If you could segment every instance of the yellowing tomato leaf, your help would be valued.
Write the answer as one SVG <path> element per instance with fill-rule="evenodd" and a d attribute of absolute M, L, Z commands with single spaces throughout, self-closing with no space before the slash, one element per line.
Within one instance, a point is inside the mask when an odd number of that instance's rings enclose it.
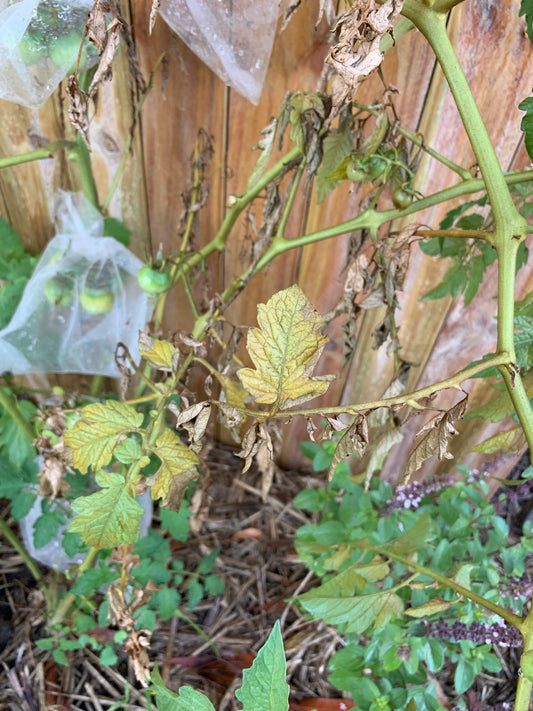
<path fill-rule="evenodd" d="M 92 404 L 83 408 L 81 412 L 81 419 L 76 422 L 70 431 L 65 432 L 64 441 L 73 450 L 73 464 L 81 473 L 86 473 L 90 465 L 94 471 L 99 470 L 110 462 L 115 447 L 122 436 L 136 430 L 142 425 L 143 415 L 127 404 L 110 400 L 103 404 Z"/>
<path fill-rule="evenodd" d="M 325 393 L 334 375 L 312 377 L 314 368 L 327 341 L 327 337 L 321 334 L 324 323 L 322 318 L 309 302 L 300 288 L 296 285 L 273 295 L 266 304 L 258 304 L 258 327 L 250 330 L 247 340 L 247 349 L 256 368 L 243 368 L 236 372 L 244 387 L 258 403 L 273 404 L 279 409 L 294 406 Z"/>
<path fill-rule="evenodd" d="M 522 450 L 526 444 L 526 439 L 523 430 L 518 426 L 498 433 L 485 440 L 472 449 L 473 452 L 478 452 L 491 454 L 497 451 L 502 450 L 507 453 L 513 454 Z"/>
<path fill-rule="evenodd" d="M 354 595 L 340 596 L 331 583 L 335 583 L 336 577 L 326 583 L 302 595 L 297 598 L 306 611 L 310 612 L 315 617 L 319 617 L 327 624 L 331 624 L 340 627 L 339 631 L 344 634 L 352 633 L 361 634 L 372 625 L 376 628 L 385 626 L 393 615 L 401 618 L 405 604 L 398 595 L 390 589 L 365 595 Z"/>
<path fill-rule="evenodd" d="M 83 541 L 88 545 L 98 549 L 114 548 L 119 545 L 133 543 L 137 540 L 139 532 L 139 525 L 143 510 L 134 496 L 132 487 L 126 483 L 124 476 L 116 472 L 99 471 L 95 477 L 97 484 L 104 488 L 88 496 L 78 497 L 72 504 L 72 508 L 77 514 L 67 529 L 71 532 L 79 532 Z"/>
<path fill-rule="evenodd" d="M 174 509 L 179 508 L 184 491 L 190 482 L 197 478 L 196 468 L 198 461 L 197 455 L 181 443 L 179 436 L 167 428 L 156 441 L 153 451 L 161 461 L 161 466 L 152 479 L 151 495 L 153 499 L 162 499 L 165 507 Z"/>
<path fill-rule="evenodd" d="M 435 596 L 425 604 L 405 610 L 405 614 L 411 617 L 420 618 L 429 616 L 438 612 L 446 611 L 458 602 L 459 598 L 448 602 L 439 596 Z"/>
<path fill-rule="evenodd" d="M 152 366 L 159 370 L 173 371 L 177 369 L 179 358 L 179 350 L 168 342 L 152 338 L 145 333 L 141 333 L 139 339 L 139 351 L 141 356 L 150 362 Z"/>

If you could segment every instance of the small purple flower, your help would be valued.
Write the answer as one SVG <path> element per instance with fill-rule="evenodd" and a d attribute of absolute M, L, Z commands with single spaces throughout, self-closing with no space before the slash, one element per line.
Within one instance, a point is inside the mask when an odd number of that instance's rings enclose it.
<path fill-rule="evenodd" d="M 420 505 L 424 497 L 430 494 L 452 486 L 454 482 L 452 475 L 444 475 L 437 478 L 421 482 L 415 481 L 408 484 L 397 486 L 394 493 L 393 497 L 387 501 L 387 508 L 384 513 L 386 515 L 395 509 L 399 510 L 404 509 L 416 510 Z"/>
<path fill-rule="evenodd" d="M 521 634 L 513 627 L 507 626 L 503 621 L 492 623 L 484 623 L 474 622 L 468 625 L 459 621 L 448 623 L 441 619 L 433 621 L 425 621 L 427 633 L 430 636 L 452 641 L 469 640 L 477 644 L 487 644 L 514 647 L 521 647 L 523 643 Z"/>

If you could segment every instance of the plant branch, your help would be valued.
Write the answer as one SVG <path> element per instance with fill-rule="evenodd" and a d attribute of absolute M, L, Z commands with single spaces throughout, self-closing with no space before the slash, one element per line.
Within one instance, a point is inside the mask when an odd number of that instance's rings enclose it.
<path fill-rule="evenodd" d="M 35 562 L 31 557 L 20 540 L 6 523 L 3 518 L 0 518 L 0 535 L 3 535 L 10 544 L 19 554 L 36 581 L 40 580 L 42 576 Z"/>
<path fill-rule="evenodd" d="M 69 592 L 58 605 L 48 625 L 53 626 L 63 621 L 73 603 L 75 602 L 77 596 L 73 593 Z M 98 549 L 91 547 L 84 560 L 77 568 L 77 579 L 87 570 L 93 567 L 95 561 L 98 555 Z"/>
<path fill-rule="evenodd" d="M 457 389 L 462 382 L 482 372 L 492 366 L 509 365 L 509 357 L 507 353 L 500 353 L 477 364 L 473 365 L 446 379 L 407 394 L 374 401 L 330 407 L 287 410 L 276 412 L 273 416 L 277 418 L 287 418 L 296 416 L 353 414 L 385 407 L 408 405 L 417 409 L 425 409 L 417 402 L 442 390 L 453 388 Z M 266 411 L 236 408 L 247 416 L 262 420 L 271 415 Z"/>
<path fill-rule="evenodd" d="M 492 243 L 492 233 L 480 230 L 465 230 L 457 228 L 455 229 L 436 230 L 426 229 L 418 230 L 413 234 L 423 238 L 446 237 L 472 239 L 480 239 Z"/>
<path fill-rule="evenodd" d="M 514 626 L 518 631 L 522 632 L 524 624 L 523 618 L 488 600 L 474 592 L 452 580 L 408 558 L 389 550 L 384 546 L 375 546 L 369 545 L 364 548 L 395 561 L 423 575 L 427 575 L 443 586 L 451 589 L 504 619 L 510 624 Z"/>
<path fill-rule="evenodd" d="M 6 411 L 8 415 L 29 440 L 31 444 L 35 438 L 35 434 L 30 424 L 24 417 L 21 411 L 17 405 L 16 399 L 6 392 L 4 388 L 0 387 L 0 407 Z"/>
<path fill-rule="evenodd" d="M 66 140 L 61 139 L 53 142 L 41 148 L 14 156 L 0 158 L 0 169 L 17 165 L 29 162 L 51 158 L 56 151 L 63 149 L 69 150 L 76 149 L 76 143 Z"/>
<path fill-rule="evenodd" d="M 396 122 L 395 129 L 403 136 L 415 145 L 421 148 L 432 157 L 459 175 L 464 180 L 469 180 L 472 176 L 469 170 L 457 164 L 441 154 L 425 143 L 422 135 L 413 133 L 406 129 Z M 354 102 L 356 107 L 377 117 L 380 115 L 380 111 L 374 107 Z"/>

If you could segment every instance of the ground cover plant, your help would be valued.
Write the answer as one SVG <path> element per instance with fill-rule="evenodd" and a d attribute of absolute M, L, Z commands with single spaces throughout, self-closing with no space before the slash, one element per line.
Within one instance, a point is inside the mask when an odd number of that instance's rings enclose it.
<path fill-rule="evenodd" d="M 206 481 L 208 431 L 215 421 L 233 437 L 245 472 L 254 466 L 260 471 L 260 494 L 266 502 L 274 482 L 276 456 L 285 423 L 304 417 L 310 439 L 301 447 L 316 471 L 327 471 L 325 485 L 305 488 L 294 497 L 294 509 L 310 512 L 296 532 L 296 553 L 320 582 L 290 595 L 293 608 L 336 629 L 338 650 L 329 662 L 331 684 L 353 699 L 290 699 L 280 627 L 276 624 L 234 694 L 246 711 L 282 711 L 301 708 L 429 709 L 478 707 L 470 692 L 479 675 L 499 673 L 506 662 L 494 645 L 520 650 L 514 709 L 528 709 L 533 685 L 533 619 L 530 609 L 532 587 L 528 564 L 532 543 L 530 522 L 516 535 L 500 513 L 506 496 L 491 502 L 487 474 L 465 470 L 419 483 L 412 477 L 430 457 L 445 459 L 459 419 L 476 416 L 497 422 L 512 414 L 515 423 L 479 445 L 479 452 L 517 451 L 533 443 L 533 413 L 531 409 L 531 293 L 515 304 L 514 289 L 516 270 L 527 263 L 533 174 L 529 166 L 509 174 L 502 170 L 446 30 L 446 17 L 459 0 L 388 0 L 378 3 L 356 0 L 339 11 L 321 92 L 291 92 L 263 133 L 256 169 L 228 206 L 217 233 L 199 250 L 191 247 L 197 211 L 208 207 L 207 187 L 212 149 L 209 138 L 201 132 L 194 148 L 188 199 L 178 248 L 166 254 L 161 250 L 138 271 L 138 284 L 151 300 L 154 316 L 137 342 L 140 359 L 122 341 L 108 357 L 122 375 L 118 392 L 107 392 L 97 373 L 86 396 L 64 390 L 40 393 L 7 372 L 0 388 L 0 494 L 11 502 L 10 515 L 17 522 L 30 512 L 39 489 L 41 509 L 32 532 L 37 550 L 57 536 L 72 565 L 52 580 L 47 580 L 5 519 L 0 530 L 40 584 L 48 621 L 34 645 L 64 667 L 78 654 L 92 655 L 102 667 L 112 667 L 125 653 L 130 661 L 136 702 L 164 709 L 215 708 L 207 696 L 187 684 L 172 692 L 150 657 L 151 638 L 159 623 L 178 617 L 201 638 L 203 633 L 194 614 L 205 596 L 221 596 L 225 583 L 217 571 L 218 545 L 206 550 L 189 569 L 179 557 Z M 439 381 L 410 392 L 405 389 L 411 364 L 403 358 L 396 313 L 412 249 L 429 255 L 453 260 L 442 282 L 433 284 L 426 299 L 463 295 L 466 304 L 474 299 L 488 265 L 498 263 L 497 350 Z M 396 116 L 393 93 L 386 90 L 380 104 L 362 105 L 356 92 L 366 76 L 378 70 L 384 52 L 410 30 L 423 33 L 444 72 L 476 158 L 479 175 L 435 151 Z M 343 299 L 327 316 L 320 316 L 298 284 L 288 285 L 257 306 L 257 324 L 239 328 L 228 321 L 227 309 L 255 276 L 286 252 L 358 231 L 351 246 Z M 107 207 L 126 164 L 122 160 L 109 194 L 99 203 L 89 150 L 91 101 L 108 73 L 121 35 L 131 39 L 119 10 L 96 1 L 88 20 L 88 34 L 102 56 L 92 75 L 69 77 L 70 116 L 78 136 L 27 154 L 0 159 L 0 169 L 64 152 L 78 164 L 85 197 L 105 218 L 105 234 L 127 244 L 129 227 L 107 217 Z M 328 340 L 323 331 L 329 319 L 345 318 L 346 349 L 353 348 L 359 314 L 368 308 L 381 308 L 384 316 L 375 333 L 375 345 L 393 351 L 395 368 L 388 390 L 371 401 L 312 408 L 308 402 L 326 392 L 336 374 L 314 374 Z M 43 299 L 61 315 L 79 307 L 83 322 L 100 328 L 122 294 L 103 264 L 80 283 L 76 270 L 54 275 L 43 284 Z M 360 213 L 349 221 L 302 235 L 291 234 L 290 217 L 301 194 L 322 201 L 345 181 L 365 189 Z M 261 221 L 246 268 L 206 304 L 198 295 L 208 258 L 225 250 L 230 233 L 242 216 Z M 5 326 L 15 312 L 36 263 L 5 219 L 0 224 L 0 302 Z M 395 490 L 378 475 L 407 421 L 427 410 L 436 414 L 419 430 L 399 486 Z M 424 152 L 457 175 L 457 184 L 428 196 L 414 178 Z M 188 333 L 161 333 L 164 305 L 176 286 L 183 288 L 194 325 Z M 488 405 L 470 410 L 465 380 L 490 377 L 495 396 Z M 158 506 L 159 527 L 138 538 L 143 510 L 138 498 L 146 492 Z M 457 199 L 442 224 L 429 228 L 415 221 L 418 211 Z M 533 156 L 532 98 L 521 102 L 526 149 Z M 455 405 L 443 410 L 435 398 L 446 389 L 457 393 Z M 353 475 L 346 459 L 368 457 L 363 474 Z M 533 40 L 533 7 L 525 0 L 520 7 Z M 192 368 L 203 372 L 203 389 L 189 387 Z M 445 667 L 454 671 L 445 697 L 439 677 Z M 519 490 L 524 498 L 529 492 L 531 469 L 526 469 Z"/>

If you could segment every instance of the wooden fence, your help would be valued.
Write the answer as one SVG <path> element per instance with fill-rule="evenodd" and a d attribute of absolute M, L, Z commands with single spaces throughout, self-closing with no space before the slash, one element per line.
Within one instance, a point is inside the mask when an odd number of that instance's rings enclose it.
<path fill-rule="evenodd" d="M 315 27 L 318 1 L 304 2 L 284 32 L 277 37 L 261 101 L 257 108 L 224 86 L 158 18 L 152 35 L 147 34 L 151 0 L 123 1 L 121 11 L 132 24 L 136 55 L 146 80 L 161 53 L 166 52 L 163 68 L 154 74 L 153 87 L 144 103 L 123 177 L 110 205 L 110 213 L 122 219 L 133 231 L 131 247 L 143 259 L 162 243 L 166 251 L 177 247 L 176 232 L 183 206 L 180 197 L 187 184 L 189 163 L 198 129 L 202 128 L 213 137 L 214 153 L 209 208 L 201 214 L 198 246 L 212 237 L 223 216 L 229 194 L 242 192 L 258 155 L 249 149 L 257 144 L 261 130 L 276 113 L 287 90 L 315 90 L 327 50 L 327 29 L 323 23 Z M 451 11 L 448 29 L 504 169 L 529 166 L 529 160 L 521 145 L 519 101 L 530 94 L 533 81 L 531 70 L 533 53 L 525 34 L 525 23 L 518 17 L 520 0 L 468 0 Z M 409 388 L 443 378 L 493 349 L 495 341 L 495 269 L 490 271 L 477 298 L 465 309 L 461 300 L 420 301 L 420 297 L 438 282 L 448 265 L 424 256 L 415 245 L 400 307 L 402 358 L 419 365 L 410 371 Z M 422 134 L 426 142 L 461 165 L 472 166 L 474 158 L 442 74 L 421 35 L 411 31 L 387 54 L 382 70 L 386 82 L 399 90 L 394 102 L 403 126 Z M 256 324 L 256 303 L 266 301 L 275 291 L 297 282 L 321 313 L 330 310 L 342 292 L 347 236 L 279 257 L 268 270 L 258 275 L 232 306 L 229 316 L 235 324 Z M 33 252 L 39 252 L 52 235 L 51 206 L 57 188 L 79 188 L 76 169 L 58 154 L 53 158 L 0 171 L 0 210 Z M 126 144 L 139 95 L 132 84 L 126 54 L 123 50 L 114 65 L 114 79 L 102 89 L 91 125 L 93 161 L 99 197 L 105 197 Z M 356 349 L 350 363 L 343 368 L 341 323 L 334 321 L 329 333 L 333 339 L 320 364 L 320 371 L 340 374 L 322 402 L 332 404 L 372 399 L 383 394 L 392 371 L 386 346 L 372 351 L 372 331 L 381 316 L 367 312 L 359 330 Z M 0 101 L 0 156 L 18 154 L 71 134 L 63 87 L 38 112 Z M 318 206 L 312 201 L 290 224 L 294 236 L 345 220 L 357 215 L 358 192 L 340 188 Z M 242 224 L 231 238 L 225 255 L 214 257 L 208 264 L 214 289 L 219 290 L 241 271 L 240 254 L 245 229 Z M 475 444 L 506 424 L 481 427 L 477 421 L 464 421 L 452 447 L 457 461 L 483 466 L 481 457 L 467 454 Z M 424 160 L 418 175 L 427 194 L 452 184 L 455 178 L 435 161 Z M 386 475 L 396 479 L 402 471 L 422 419 L 418 418 L 406 427 L 406 436 L 386 465 Z M 296 422 L 286 430 L 282 458 L 284 465 L 300 464 L 299 441 L 306 438 L 305 428 Z M 168 300 L 164 329 L 188 328 L 189 324 L 179 291 Z M 380 98 L 383 85 L 376 75 L 361 88 L 360 100 L 369 103 Z M 517 298 L 533 287 L 533 271 L 528 264 L 517 276 Z M 491 395 L 489 387 L 472 380 L 467 387 L 475 404 L 483 403 Z M 417 220 L 436 227 L 444 212 L 439 208 L 426 211 Z M 504 475 L 516 458 L 502 457 L 497 472 Z M 453 402 L 453 392 L 439 397 L 439 407 Z M 422 473 L 434 470 L 437 462 L 431 461 Z"/>

